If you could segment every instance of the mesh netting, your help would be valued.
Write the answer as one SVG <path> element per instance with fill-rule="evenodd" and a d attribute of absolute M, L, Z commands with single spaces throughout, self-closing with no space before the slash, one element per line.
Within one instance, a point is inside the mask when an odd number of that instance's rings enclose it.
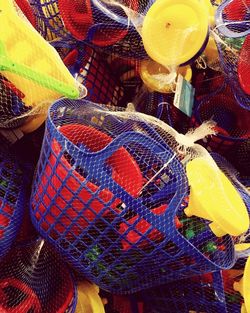
<path fill-rule="evenodd" d="M 75 309 L 77 297 L 76 296 L 76 288 L 74 280 L 69 270 L 61 261 L 57 255 L 42 239 L 38 240 L 14 247 L 8 255 L 1 261 L 0 284 L 0 312 L 19 313 L 56 313 L 73 313 Z"/>
<path fill-rule="evenodd" d="M 229 81 L 235 96 L 240 106 L 249 110 L 250 106 L 249 71 L 249 57 L 250 49 L 249 47 L 250 41 L 249 5 L 250 5 L 249 1 L 241 0 L 229 0 L 223 2 L 219 7 L 216 14 L 217 27 L 216 28 L 215 38 L 217 42 L 218 49 L 220 56 L 221 66 L 226 76 Z"/>
<path fill-rule="evenodd" d="M 29 21 L 32 25 L 35 29 L 36 27 L 36 18 L 33 11 L 31 6 L 28 0 L 15 0 L 15 2 L 19 8 Z"/>
<path fill-rule="evenodd" d="M 243 176 L 250 176 L 250 162 L 249 158 L 250 148 L 250 139 L 247 140 L 239 144 L 234 155 L 233 154 L 230 158 L 231 161 L 241 174 Z"/>
<path fill-rule="evenodd" d="M 76 78 L 78 82 L 86 87 L 88 91 L 86 99 L 97 103 L 109 105 L 121 105 L 124 97 L 124 89 L 118 76 L 116 72 L 114 72 L 114 68 L 109 65 L 105 59 L 106 56 L 100 51 L 86 45 L 82 45 L 78 52 L 75 52 L 75 58 L 72 60 L 67 60 L 69 69 L 73 73 Z"/>
<path fill-rule="evenodd" d="M 137 111 L 142 112 L 154 116 L 163 121 L 173 128 L 179 132 L 183 133 L 187 132 L 189 128 L 191 123 L 190 118 L 173 105 L 174 99 L 174 93 L 169 94 L 165 94 L 157 92 L 151 92 L 143 87 L 137 95 L 132 101 Z"/>
<path fill-rule="evenodd" d="M 213 273 L 209 273 L 191 278 L 188 280 L 181 280 L 152 289 L 146 291 L 141 295 L 145 301 L 145 313 L 186 313 L 195 312 L 214 313 L 221 312 L 226 313 L 247 312 L 248 308 L 248 297 L 245 291 L 246 285 L 245 285 L 247 278 L 249 265 L 250 261 L 249 256 L 250 251 L 249 247 L 244 249 L 244 246 L 238 246 L 237 261 L 233 268 L 229 270 L 225 270 Z M 247 298 L 243 299 L 242 293 Z M 239 288 L 240 283 L 243 289 Z"/>
<path fill-rule="evenodd" d="M 52 0 L 38 1 L 30 0 L 30 3 L 33 8 L 37 21 L 37 28 L 44 38 L 49 41 L 54 45 L 56 45 L 60 42 L 73 42 L 76 40 L 84 40 L 97 46 L 104 47 L 113 45 L 127 37 L 130 32 L 130 28 L 134 28 L 132 24 L 130 25 L 127 17 L 123 9 L 116 4 L 100 1 L 89 1 L 85 2 L 62 0 Z M 135 1 L 124 3 L 136 11 L 142 9 L 140 3 Z M 141 40 L 134 29 L 134 38 L 139 37 L 140 52 L 144 48 L 140 45 Z M 125 44 L 123 40 L 123 43 L 119 45 L 125 52 Z M 128 44 L 134 41 L 129 38 Z M 129 50 L 127 46 L 127 54 Z"/>
<path fill-rule="evenodd" d="M 21 131 L 25 133 L 30 132 L 39 127 L 45 119 L 48 106 L 54 101 L 62 96 L 66 96 L 70 98 L 78 98 L 80 93 L 80 86 L 71 75 L 66 68 L 56 51 L 42 38 L 28 21 L 13 0 L 6 1 L 2 0 L 0 6 L 2 21 L 2 27 L 7 31 L 1 32 L 0 41 L 0 110 L 1 116 L 0 123 L 0 127 L 8 128 L 19 127 Z M 22 8 L 29 4 L 25 2 L 19 1 Z M 82 85 L 81 90 L 85 89 Z"/>
<path fill-rule="evenodd" d="M 240 280 L 236 275 L 236 278 L 230 276 L 230 270 L 222 273 L 218 272 L 195 277 L 188 280 L 182 280 L 174 282 L 170 285 L 162 286 L 153 290 L 148 291 L 145 296 L 145 313 L 186 313 L 193 312 L 216 313 L 231 313 L 240 312 L 242 301 L 241 295 L 233 289 L 234 282 Z M 234 273 L 232 270 L 232 276 Z"/>
<path fill-rule="evenodd" d="M 27 182 L 24 178 L 25 173 L 24 173 L 16 159 L 6 155 L 6 151 L 1 151 L 0 154 L 0 257 L 3 257 L 8 251 L 15 240 L 20 227 L 23 216 L 25 204 L 27 201 L 25 193 L 25 185 Z"/>
<path fill-rule="evenodd" d="M 184 165 L 188 158 L 192 159 L 202 155 L 209 159 L 207 152 L 200 146 L 196 145 L 184 148 L 177 140 L 179 134 L 159 120 L 137 113 L 107 111 L 87 101 L 78 101 L 62 100 L 52 106 L 47 124 L 43 147 L 33 190 L 31 211 L 33 222 L 39 232 L 53 244 L 76 269 L 102 288 L 117 293 L 127 293 L 146 288 L 166 281 L 188 276 L 218 268 L 227 268 L 233 265 L 234 255 L 232 241 L 228 235 L 216 237 L 209 227 L 209 221 L 203 218 L 186 216 L 183 210 L 187 207 L 189 192 Z"/>
<path fill-rule="evenodd" d="M 207 95 L 216 90 L 222 85 L 224 81 L 224 77 L 222 73 L 209 69 L 195 69 L 197 70 L 193 71 L 192 84 L 195 89 L 195 94 L 196 98 L 200 99 L 202 97 Z"/>
<path fill-rule="evenodd" d="M 217 152 L 222 154 L 233 153 L 242 142 L 245 142 L 250 135 L 249 128 L 250 115 L 248 111 L 238 106 L 231 89 L 225 82 L 213 92 L 203 97 L 199 98 L 194 109 L 194 115 L 193 120 L 196 125 L 198 125 L 207 120 L 212 120 L 216 122 L 215 128 L 217 132 L 217 135 L 207 139 L 202 143 L 208 150 Z"/>

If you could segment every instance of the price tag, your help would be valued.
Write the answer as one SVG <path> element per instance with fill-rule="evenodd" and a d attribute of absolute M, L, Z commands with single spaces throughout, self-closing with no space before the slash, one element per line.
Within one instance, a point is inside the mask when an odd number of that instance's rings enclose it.
<path fill-rule="evenodd" d="M 189 117 L 191 118 L 194 101 L 194 97 L 195 89 L 183 76 L 179 74 L 178 76 L 174 101 L 174 106 L 176 107 Z"/>

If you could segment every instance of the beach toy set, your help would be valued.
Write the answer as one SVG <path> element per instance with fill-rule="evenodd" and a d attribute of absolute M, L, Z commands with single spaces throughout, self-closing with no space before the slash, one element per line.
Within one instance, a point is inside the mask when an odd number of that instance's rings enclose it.
<path fill-rule="evenodd" d="M 250 130 L 248 61 L 249 22 L 249 0 L 228 0 L 222 1 L 192 0 L 0 0 L 1 31 L 0 36 L 0 313 L 250 313 L 249 287 L 250 271 L 250 189 L 249 154 Z"/>
<path fill-rule="evenodd" d="M 34 225 L 40 234 L 50 242 L 77 271 L 104 289 L 114 293 L 127 294 L 157 285 L 161 283 L 213 270 L 232 267 L 234 263 L 234 249 L 232 236 L 238 236 L 249 229 L 249 219 L 246 207 L 238 192 L 224 174 L 220 171 L 207 152 L 199 146 L 206 156 L 196 157 L 192 160 L 192 153 L 188 152 L 191 159 L 187 164 L 181 162 L 184 156 L 178 153 L 177 133 L 170 127 L 164 124 L 169 130 L 160 130 L 153 124 L 134 113 L 108 110 L 104 107 L 82 100 L 77 101 L 61 100 L 52 105 L 47 122 L 45 136 L 31 199 L 31 214 Z M 212 178 L 215 184 L 209 188 L 208 183 Z M 227 206 L 223 205 L 226 196 Z"/>

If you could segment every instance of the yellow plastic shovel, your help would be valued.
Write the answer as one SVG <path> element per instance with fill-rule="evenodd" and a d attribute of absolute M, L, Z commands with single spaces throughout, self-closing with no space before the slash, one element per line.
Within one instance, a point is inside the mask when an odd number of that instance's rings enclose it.
<path fill-rule="evenodd" d="M 0 33 L 0 72 L 20 90 L 26 97 L 22 100 L 29 106 L 35 106 L 43 103 L 47 104 L 63 96 L 71 98 L 78 98 L 80 93 L 79 88 L 75 80 L 65 66 L 54 48 L 47 43 L 30 24 L 18 15 L 14 5 L 13 0 L 0 0 L 0 17 L 2 30 Z"/>
<path fill-rule="evenodd" d="M 219 237 L 227 234 L 237 236 L 248 230 L 249 226 L 249 216 L 245 205 L 240 195 L 230 181 L 218 167 L 211 160 L 200 157 L 191 161 L 187 164 L 186 171 L 190 187 L 190 195 L 188 207 L 185 210 L 186 215 L 190 216 L 194 215 L 211 221 L 209 225 L 214 234 Z"/>

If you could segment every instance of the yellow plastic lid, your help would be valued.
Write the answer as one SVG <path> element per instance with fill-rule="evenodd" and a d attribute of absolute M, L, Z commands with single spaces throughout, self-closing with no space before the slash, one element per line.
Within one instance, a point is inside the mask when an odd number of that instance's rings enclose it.
<path fill-rule="evenodd" d="M 185 63 L 193 58 L 199 51 L 202 47 L 207 37 L 208 33 L 209 16 L 205 4 L 196 0 L 156 0 L 147 13 L 144 19 L 142 27 L 142 38 L 145 50 L 153 60 L 165 66 L 170 65 L 179 65 Z"/>
<path fill-rule="evenodd" d="M 244 299 L 244 303 L 241 309 L 241 313 L 242 312 L 250 313 L 250 257 L 249 257 L 246 262 L 244 271 L 242 279 L 238 282 L 235 282 L 233 287 L 236 291 L 240 292 L 240 293 Z"/>
<path fill-rule="evenodd" d="M 248 230 L 249 226 L 249 217 L 247 209 L 240 195 L 230 181 L 218 167 L 211 160 L 199 157 L 189 162 L 186 167 L 187 175 L 190 187 L 190 193 L 189 204 L 185 211 L 186 215 L 190 216 L 194 215 L 211 221 L 209 226 L 216 236 L 220 237 L 226 234 L 237 236 Z"/>
<path fill-rule="evenodd" d="M 169 70 L 165 67 L 158 63 L 152 60 L 143 60 L 141 63 L 140 70 L 140 74 L 141 78 L 144 83 L 150 90 L 159 92 L 164 93 L 172 93 L 173 91 L 172 84 L 164 83 L 164 74 L 169 74 Z M 190 81 L 192 77 L 192 70 L 190 66 L 183 66 L 177 68 L 177 75 L 180 74 L 188 81 Z M 156 75 L 160 75 L 163 74 L 163 79 L 159 79 L 159 78 L 160 77 Z"/>
<path fill-rule="evenodd" d="M 102 300 L 99 295 L 99 287 L 87 281 L 85 281 L 78 284 L 78 300 L 76 309 L 75 313 L 105 313 L 104 306 Z"/>

